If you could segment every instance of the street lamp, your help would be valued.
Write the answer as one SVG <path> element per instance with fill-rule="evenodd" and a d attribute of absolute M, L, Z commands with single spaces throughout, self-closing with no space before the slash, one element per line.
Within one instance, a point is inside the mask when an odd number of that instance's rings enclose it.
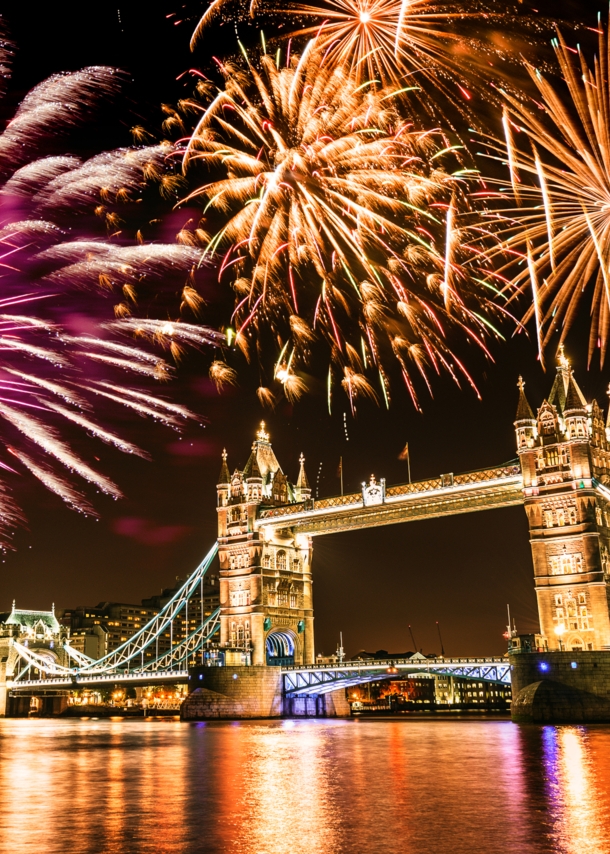
<path fill-rule="evenodd" d="M 559 650 L 562 651 L 562 641 L 561 639 L 566 630 L 564 624 L 560 624 L 555 627 L 554 631 L 558 638 L 559 644 Z"/>

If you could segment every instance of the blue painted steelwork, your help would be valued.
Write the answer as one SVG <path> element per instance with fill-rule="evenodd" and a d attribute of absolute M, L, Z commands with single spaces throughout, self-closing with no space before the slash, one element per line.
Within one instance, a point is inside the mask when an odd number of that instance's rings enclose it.
<path fill-rule="evenodd" d="M 367 662 L 361 661 L 319 666 L 283 668 L 283 694 L 288 698 L 320 695 L 359 684 L 402 676 L 429 674 L 434 675 L 448 675 L 507 685 L 511 682 L 510 665 L 505 658 L 450 659 L 446 658 L 426 659 L 417 659 Z"/>

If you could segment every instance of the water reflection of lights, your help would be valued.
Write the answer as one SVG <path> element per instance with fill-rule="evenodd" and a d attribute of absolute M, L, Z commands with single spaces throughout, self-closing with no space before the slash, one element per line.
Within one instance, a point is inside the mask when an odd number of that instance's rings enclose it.
<path fill-rule="evenodd" d="M 242 769 L 243 782 L 248 795 L 246 808 L 242 816 L 248 829 L 249 843 L 248 850 L 278 854 L 292 854 L 296 850 L 316 854 L 327 854 L 344 850 L 344 838 L 347 832 L 340 794 L 336 787 L 333 760 L 334 754 L 329 748 L 329 738 L 320 735 L 320 723 L 303 721 L 291 726 L 257 728 L 251 727 L 246 734 L 248 762 Z M 347 724 L 328 722 L 328 728 L 343 727 Z"/>
<path fill-rule="evenodd" d="M 542 738 L 546 783 L 552 823 L 551 832 L 555 845 L 555 850 L 562 854 L 598 854 L 610 850 L 609 833 L 609 812 L 606 800 L 608 796 L 598 778 L 602 768 L 595 763 L 589 743 L 589 730 L 584 727 L 556 727 L 546 726 L 543 731 Z"/>
<path fill-rule="evenodd" d="M 0 720 L 0 850 L 24 854 L 176 854 L 330 854 L 436 854 L 441 851 L 458 854 L 605 854 L 610 851 L 610 727 L 518 727 L 507 721 L 295 721 L 186 724 L 137 720 Z"/>

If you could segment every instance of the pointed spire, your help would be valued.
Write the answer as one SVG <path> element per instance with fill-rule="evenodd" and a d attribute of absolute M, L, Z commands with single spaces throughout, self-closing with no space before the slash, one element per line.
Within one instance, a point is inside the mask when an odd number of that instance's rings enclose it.
<path fill-rule="evenodd" d="M 525 387 L 525 383 L 521 375 L 518 382 L 519 394 L 519 399 L 516 417 L 516 421 L 529 420 L 535 420 L 534 414 L 526 397 L 524 389 Z"/>
<path fill-rule="evenodd" d="M 251 479 L 253 478 L 262 479 L 262 476 L 258 462 L 257 455 L 257 444 L 255 441 L 252 446 L 252 450 L 243 472 L 244 479 Z"/>
<path fill-rule="evenodd" d="M 582 395 L 580 394 L 572 375 L 571 374 L 569 379 L 564 407 L 564 412 L 573 411 L 580 411 L 586 414 L 586 407 L 582 400 Z"/>
<path fill-rule="evenodd" d="M 230 473 L 228 468 L 227 459 L 227 453 L 226 449 L 223 449 L 222 456 L 222 464 L 218 482 L 219 485 L 230 484 Z"/>
<path fill-rule="evenodd" d="M 304 466 L 305 460 L 305 456 L 301 453 L 299 460 L 300 465 L 300 469 L 296 486 L 301 489 L 309 489 L 310 487 Z"/>
<path fill-rule="evenodd" d="M 565 353 L 564 345 L 560 343 L 557 359 L 557 373 L 548 401 L 551 405 L 555 406 L 559 414 L 563 415 L 565 409 L 572 408 L 567 406 L 567 396 L 570 385 L 570 381 L 572 381 L 579 403 L 576 408 L 581 408 L 586 407 L 586 400 L 574 377 L 570 362 Z"/>

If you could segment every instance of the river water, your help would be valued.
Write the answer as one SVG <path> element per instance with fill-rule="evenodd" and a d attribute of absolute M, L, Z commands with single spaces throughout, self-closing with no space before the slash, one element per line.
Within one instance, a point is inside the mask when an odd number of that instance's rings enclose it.
<path fill-rule="evenodd" d="M 189 724 L 171 720 L 0 720 L 0 852 L 60 854 L 180 854 L 194 852 L 234 854 L 369 854 L 534 854 L 553 851 L 568 854 L 603 854 L 610 851 L 610 726 L 517 726 L 507 721 L 387 720 L 301 721 Z"/>

